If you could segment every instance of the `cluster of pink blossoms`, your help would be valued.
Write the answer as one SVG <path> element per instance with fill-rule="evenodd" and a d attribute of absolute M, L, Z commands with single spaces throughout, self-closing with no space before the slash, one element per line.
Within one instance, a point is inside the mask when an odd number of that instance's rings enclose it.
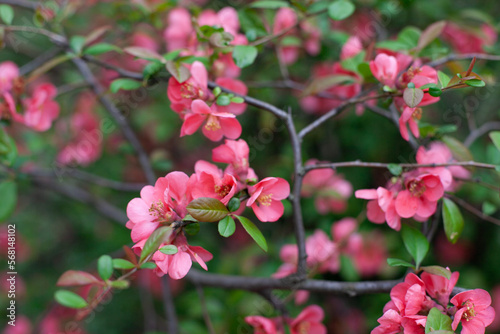
<path fill-rule="evenodd" d="M 347 200 L 352 194 L 352 185 L 340 175 L 335 173 L 335 171 L 329 168 L 323 168 L 319 169 L 315 169 L 310 171 L 304 176 L 301 194 L 304 197 L 315 197 L 315 206 L 318 212 L 322 214 L 325 214 L 329 212 L 338 213 L 344 212 L 347 206 Z M 310 160 L 306 162 L 306 166 L 318 163 L 318 160 Z"/>
<path fill-rule="evenodd" d="M 458 166 L 450 167 L 421 167 L 403 174 L 397 178 L 392 178 L 386 188 L 369 189 L 357 190 L 354 195 L 358 198 L 369 200 L 367 207 L 367 217 L 371 222 L 380 224 L 386 222 L 392 228 L 399 231 L 401 224 L 401 218 L 412 218 L 418 221 L 424 221 L 435 213 L 438 201 L 443 197 L 445 191 L 455 191 L 458 184 L 454 181 L 454 177 L 468 178 L 469 173 L 465 168 Z M 428 150 L 423 147 L 419 148 L 416 158 L 418 164 L 440 163 L 450 163 L 454 161 L 451 152 L 445 144 L 438 142 L 433 142 Z"/>
<path fill-rule="evenodd" d="M 21 98 L 24 89 L 17 65 L 10 61 L 7 61 L 0 64 L 0 118 L 7 118 L 19 123 L 26 125 L 36 131 L 46 131 L 51 127 L 53 120 L 57 118 L 59 114 L 59 107 L 58 103 L 54 101 L 57 91 L 55 86 L 49 83 L 39 83 L 34 87 L 30 96 Z M 24 109 L 24 114 L 22 115 L 17 112 L 18 104 L 22 105 Z"/>
<path fill-rule="evenodd" d="M 248 160 L 249 149 L 247 143 L 241 139 L 237 141 L 228 140 L 223 144 L 213 150 L 213 161 L 222 162 L 229 164 L 224 172 L 216 166 L 206 161 L 198 161 L 195 166 L 195 172 L 190 176 L 182 172 L 172 172 L 163 177 L 159 178 L 154 186 L 145 186 L 141 191 L 141 197 L 132 199 L 127 206 L 127 215 L 130 220 L 126 226 L 131 229 L 131 238 L 136 243 L 133 247 L 137 252 L 141 251 L 147 239 L 157 228 L 181 221 L 186 217 L 188 204 L 195 199 L 205 197 L 214 198 L 227 205 L 232 198 L 236 197 L 245 202 L 247 207 L 251 207 L 259 220 L 265 222 L 272 222 L 277 220 L 284 214 L 284 208 L 281 200 L 286 199 L 290 192 L 290 186 L 284 179 L 273 177 L 268 177 L 258 182 L 255 172 L 249 167 Z M 201 247 L 188 245 L 183 229 L 179 227 L 165 244 L 171 244 L 176 246 L 178 250 L 177 254 L 167 255 L 157 250 L 151 259 L 158 265 L 156 270 L 159 275 L 167 274 L 174 279 L 180 279 L 186 275 L 194 261 L 198 262 L 206 271 L 206 261 L 212 260 L 212 255 Z M 243 206 L 237 212 L 244 210 Z"/>
<path fill-rule="evenodd" d="M 403 332 L 410 334 L 424 334 L 429 312 L 432 308 L 436 308 L 445 315 L 453 318 L 451 325 L 454 332 L 462 323 L 462 334 L 484 333 L 486 327 L 491 324 L 495 316 L 495 312 L 491 305 L 491 297 L 487 291 L 480 289 L 471 290 L 459 293 L 450 300 L 450 296 L 459 276 L 458 272 L 452 273 L 450 279 L 446 277 L 423 272 L 420 278 L 412 273 L 408 274 L 403 282 L 396 285 L 390 292 L 391 300 L 385 305 L 382 317 L 377 320 L 381 324 L 372 330 L 371 334 L 395 334 Z"/>
<path fill-rule="evenodd" d="M 324 317 L 324 313 L 320 306 L 314 305 L 310 305 L 303 310 L 295 319 L 287 317 L 268 318 L 261 316 L 246 316 L 245 321 L 254 328 L 254 334 L 283 334 L 287 333 L 296 334 L 327 334 L 327 329 L 321 322 Z M 290 330 L 288 332 L 284 327 L 285 323 Z"/>
<path fill-rule="evenodd" d="M 355 267 L 360 274 L 365 277 L 374 275 L 380 272 L 386 265 L 387 252 L 385 247 L 384 240 L 378 233 L 376 238 L 372 238 L 368 235 L 361 234 L 357 231 L 358 227 L 358 222 L 353 218 L 344 218 L 339 221 L 334 223 L 331 228 L 332 239 L 323 231 L 318 229 L 310 236 L 306 240 L 307 266 L 310 271 L 311 276 L 322 273 L 337 273 L 340 268 L 340 256 L 345 255 L 351 258 Z M 282 278 L 287 276 L 296 272 L 298 260 L 298 249 L 296 244 L 288 244 L 283 246 L 280 252 L 280 258 L 284 262 L 273 276 L 276 278 Z M 296 292 L 295 301 L 298 305 L 307 301 L 309 295 L 308 291 L 301 290 Z"/>

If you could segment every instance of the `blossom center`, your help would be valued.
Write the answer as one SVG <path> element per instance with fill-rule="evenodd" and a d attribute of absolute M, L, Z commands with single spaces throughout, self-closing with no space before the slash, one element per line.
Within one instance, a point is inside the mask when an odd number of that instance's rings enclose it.
<path fill-rule="evenodd" d="M 476 316 L 476 312 L 474 308 L 476 306 L 469 300 L 467 300 L 467 301 L 463 303 L 463 307 L 467 309 L 462 315 L 462 319 L 466 320 L 464 321 L 469 321 L 475 317 Z"/>
<path fill-rule="evenodd" d="M 412 114 L 412 118 L 418 120 L 420 120 L 422 116 L 422 109 L 420 108 L 415 108 L 415 109 Z"/>
<path fill-rule="evenodd" d="M 267 195 L 263 195 L 259 196 L 258 201 L 261 205 L 268 206 L 270 206 L 272 201 L 272 194 L 265 194 Z"/>
<path fill-rule="evenodd" d="M 231 189 L 231 186 L 226 184 L 224 185 L 215 185 L 215 193 L 217 193 L 220 197 L 224 198 L 223 197 L 227 196 L 227 193 L 228 195 Z"/>
<path fill-rule="evenodd" d="M 149 210 L 151 216 L 155 217 L 155 222 L 163 223 L 167 223 L 171 222 L 173 217 L 171 212 L 165 208 L 163 202 L 159 201 L 157 202 L 153 202 Z"/>
<path fill-rule="evenodd" d="M 300 323 L 297 329 L 298 329 L 297 333 L 300 334 L 306 334 L 310 333 L 310 326 L 309 322 L 304 322 Z"/>
<path fill-rule="evenodd" d="M 221 127 L 220 123 L 217 118 L 216 116 L 210 115 L 209 115 L 206 123 L 205 128 L 210 131 L 216 131 L 220 129 Z"/>
<path fill-rule="evenodd" d="M 421 180 L 418 181 L 414 180 L 410 182 L 408 186 L 408 189 L 413 196 L 416 197 L 421 197 L 426 190 L 426 187 L 423 181 Z"/>

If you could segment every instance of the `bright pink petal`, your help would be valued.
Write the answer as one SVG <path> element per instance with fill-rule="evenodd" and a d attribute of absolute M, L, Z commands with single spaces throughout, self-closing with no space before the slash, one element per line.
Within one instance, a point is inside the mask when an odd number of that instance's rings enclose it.
<path fill-rule="evenodd" d="M 242 128 L 238 120 L 234 118 L 222 118 L 219 120 L 225 137 L 229 139 L 236 139 L 240 136 L 242 132 Z"/>
<path fill-rule="evenodd" d="M 413 196 L 407 189 L 398 193 L 395 204 L 396 211 L 398 215 L 404 218 L 409 218 L 415 215 L 419 206 L 419 198 Z"/>
<path fill-rule="evenodd" d="M 180 136 L 182 137 L 186 135 L 191 135 L 196 132 L 201 125 L 202 125 L 206 118 L 206 116 L 198 114 L 189 114 L 185 116 L 185 118 L 184 122 L 181 128 L 181 131 Z"/>
<path fill-rule="evenodd" d="M 169 276 L 173 279 L 180 279 L 186 276 L 190 269 L 192 265 L 192 261 L 190 256 L 188 253 L 178 250 L 180 251 L 172 256 L 172 260 L 169 267 L 169 273 L 168 271 Z"/>
<path fill-rule="evenodd" d="M 255 203 L 251 206 L 254 212 L 258 219 L 262 222 L 272 222 L 276 221 L 283 215 L 284 211 L 284 207 L 281 201 L 276 201 L 272 200 L 270 205 L 260 205 Z"/>
<path fill-rule="evenodd" d="M 371 200 L 378 199 L 377 190 L 373 189 L 364 189 L 360 190 L 357 190 L 355 193 L 355 197 L 358 198 L 362 199 Z"/>

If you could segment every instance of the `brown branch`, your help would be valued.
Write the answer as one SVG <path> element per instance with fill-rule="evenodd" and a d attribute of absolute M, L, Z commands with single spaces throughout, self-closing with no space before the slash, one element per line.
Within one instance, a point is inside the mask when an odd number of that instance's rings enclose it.
<path fill-rule="evenodd" d="M 464 144 L 466 147 L 470 147 L 476 140 L 485 134 L 491 131 L 498 130 L 500 130 L 500 122 L 489 122 L 484 124 L 478 128 L 470 132 L 466 139 L 465 138 Z"/>
<path fill-rule="evenodd" d="M 24 0 L 0 0 L 0 4 L 4 4 L 18 7 L 33 10 L 35 10 L 42 6 L 40 3 L 32 1 Z"/>
<path fill-rule="evenodd" d="M 439 66 L 444 64 L 450 61 L 459 60 L 471 59 L 475 57 L 475 58 L 485 60 L 500 61 L 500 56 L 486 54 L 478 53 L 468 53 L 466 54 L 452 54 L 427 63 L 426 65 L 433 67 Z"/>
<path fill-rule="evenodd" d="M 471 213 L 484 220 L 492 223 L 496 225 L 500 226 L 500 220 L 485 214 L 481 211 L 462 199 L 455 196 L 451 194 L 445 194 L 445 198 L 446 197 L 452 200 Z"/>

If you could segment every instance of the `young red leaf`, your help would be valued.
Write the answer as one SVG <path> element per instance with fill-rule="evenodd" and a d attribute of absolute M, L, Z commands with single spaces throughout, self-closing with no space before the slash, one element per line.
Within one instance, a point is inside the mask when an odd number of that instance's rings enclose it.
<path fill-rule="evenodd" d="M 92 284 L 100 284 L 103 282 L 91 274 L 83 271 L 69 270 L 62 274 L 55 285 L 60 286 L 80 286 Z"/>

